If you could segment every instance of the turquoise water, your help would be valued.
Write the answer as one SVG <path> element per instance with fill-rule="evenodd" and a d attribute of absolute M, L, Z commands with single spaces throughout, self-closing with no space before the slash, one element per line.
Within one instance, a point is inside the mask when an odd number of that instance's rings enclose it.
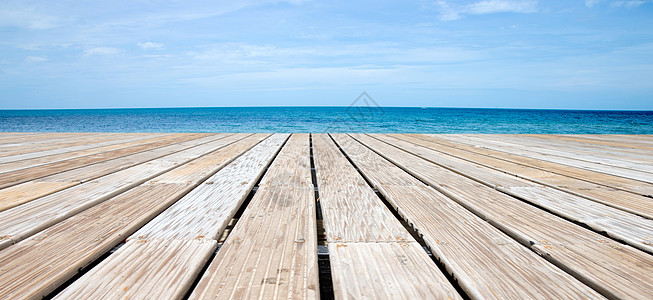
<path fill-rule="evenodd" d="M 0 132 L 317 132 L 418 133 L 526 133 L 591 134 L 653 134 L 653 111 L 601 111 L 494 109 L 366 107 L 235 107 L 231 108 L 167 108 L 145 109 L 96 109 L 74 110 L 0 110 Z"/>

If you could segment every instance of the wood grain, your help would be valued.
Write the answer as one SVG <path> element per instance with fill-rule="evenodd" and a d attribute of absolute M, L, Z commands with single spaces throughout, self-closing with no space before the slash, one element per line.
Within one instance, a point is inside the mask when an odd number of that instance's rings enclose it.
<path fill-rule="evenodd" d="M 470 298 L 547 298 L 602 298 L 599 294 L 548 262 L 452 200 L 414 178 L 399 168 L 346 135 L 339 134 L 333 136 L 354 163 L 408 222 L 414 225 L 434 254 L 445 266 Z M 413 185 L 385 184 L 387 175 L 381 177 L 383 181 L 377 180 L 376 168 L 380 165 L 389 170 L 391 175 L 398 178 L 397 182 L 413 181 Z M 376 157 L 373 169 L 367 170 L 367 163 L 372 157 Z M 358 159 L 365 156 L 364 160 Z"/>
<path fill-rule="evenodd" d="M 547 171 L 481 154 L 463 145 L 450 143 L 445 140 L 422 139 L 423 135 L 391 135 L 395 137 L 450 155 L 515 176 L 558 189 L 562 191 L 570 193 L 607 205 L 629 212 L 651 219 L 653 219 L 653 205 L 651 205 L 651 199 L 640 195 L 606 186 L 593 183 L 562 175 Z"/>
<path fill-rule="evenodd" d="M 519 178 L 442 153 L 414 144 L 401 140 L 375 135 L 381 141 L 386 141 L 407 151 L 418 157 L 496 189 L 544 208 L 558 215 L 584 224 L 594 229 L 598 232 L 606 232 L 609 236 L 621 240 L 630 245 L 653 254 L 653 220 L 645 218 L 581 197 Z M 423 168 L 419 165 L 423 161 L 413 160 L 417 168 Z M 369 142 L 378 145 L 380 144 L 373 141 Z"/>
<path fill-rule="evenodd" d="M 459 294 L 423 249 L 383 203 L 326 134 L 311 135 L 317 182 L 320 193 L 320 200 L 332 268 L 334 292 L 337 299 L 358 299 L 362 298 L 407 299 L 427 298 L 432 299 L 461 299 Z"/>
<path fill-rule="evenodd" d="M 262 179 L 257 192 L 202 277 L 197 287 L 191 295 L 191 299 L 259 298 L 270 299 L 318 299 L 316 214 L 314 192 L 310 173 L 309 134 L 293 134 L 279 153 Z"/>
<path fill-rule="evenodd" d="M 186 164 L 179 167 L 186 170 L 186 178 L 178 183 L 160 183 L 155 178 L 63 221 L 11 247 L 0 251 L 0 265 L 4 266 L 0 272 L 0 298 L 42 297 L 46 295 L 77 273 L 79 269 L 87 265 L 99 257 L 196 187 L 210 175 L 219 170 L 266 135 L 254 135 L 220 149 L 202 157 L 204 170 L 198 170 L 197 166 Z M 99 293 L 120 293 L 124 287 L 120 287 L 115 290 L 106 289 L 108 282 L 115 282 L 128 274 L 122 273 L 107 282 L 101 281 L 93 282 L 104 287 L 99 289 L 87 289 L 91 286 L 86 278 L 100 276 L 105 268 L 99 266 L 109 265 L 109 274 L 117 275 L 110 262 L 119 256 L 111 256 L 91 272 L 94 276 L 86 276 L 63 292 L 79 295 L 84 291 L 91 299 Z M 211 247 L 179 243 L 167 244 L 163 240 L 144 248 L 139 243 L 135 244 L 137 254 L 154 249 L 152 245 L 182 247 L 195 247 L 192 253 L 216 247 L 214 242 Z M 174 260 L 179 257 L 176 253 L 165 252 L 160 255 Z M 132 246 L 124 246 L 114 254 L 123 255 Z M 141 274 L 137 272 L 129 279 L 140 278 Z M 128 294 L 134 293 L 140 289 L 131 289 Z M 136 267 L 117 264 L 121 267 L 132 268 Z M 240 154 L 231 150 L 240 149 Z M 127 256 L 135 254 L 126 253 Z"/>
<path fill-rule="evenodd" d="M 562 219 L 470 179 L 433 164 L 426 162 L 415 156 L 366 136 L 356 136 L 362 141 L 382 153 L 385 157 L 446 195 L 467 209 L 509 235 L 524 246 L 530 247 L 543 257 L 609 298 L 629 298 L 638 299 L 644 297 L 653 286 L 653 280 L 640 274 L 650 273 L 653 266 L 653 257 L 643 252 L 566 221 Z"/>

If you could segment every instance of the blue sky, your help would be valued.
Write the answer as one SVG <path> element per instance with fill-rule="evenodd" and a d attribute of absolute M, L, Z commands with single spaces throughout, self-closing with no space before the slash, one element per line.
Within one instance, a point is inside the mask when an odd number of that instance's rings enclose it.
<path fill-rule="evenodd" d="M 345 1 L 271 0 L 194 1 L 60 1 L 0 0 L 0 108 L 55 108 L 304 105 L 348 105 L 365 90 L 382 106 L 488 107 L 602 109 L 653 109 L 653 0 L 628 1 L 600 0 L 559 1 L 509 0 L 436 1 L 408 0 Z"/>

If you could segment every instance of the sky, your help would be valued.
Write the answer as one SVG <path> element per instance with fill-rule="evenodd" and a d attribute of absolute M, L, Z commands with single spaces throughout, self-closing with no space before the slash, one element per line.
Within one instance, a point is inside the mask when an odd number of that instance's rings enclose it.
<path fill-rule="evenodd" d="M 618 1 L 612 0 L 545 1 L 525 0 L 427 0 L 323 1 L 297 0 L 164 1 L 150 0 L 111 1 L 65 0 L 54 1 L 0 0 L 0 109 L 225 106 L 348 106 L 364 91 L 382 106 L 529 108 L 653 110 L 653 0 Z"/>

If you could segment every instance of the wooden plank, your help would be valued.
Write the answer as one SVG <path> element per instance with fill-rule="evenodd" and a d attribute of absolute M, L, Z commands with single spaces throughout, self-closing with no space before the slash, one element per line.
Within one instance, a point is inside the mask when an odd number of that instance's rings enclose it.
<path fill-rule="evenodd" d="M 613 188 L 595 184 L 570 177 L 561 175 L 551 172 L 476 153 L 466 149 L 455 148 L 454 145 L 443 140 L 439 141 L 422 139 L 420 135 L 390 135 L 394 137 L 416 144 L 487 167 L 515 176 L 570 193 L 635 214 L 651 219 L 653 219 L 653 205 L 651 205 L 651 199 L 640 195 Z"/>
<path fill-rule="evenodd" d="M 235 156 L 247 150 L 251 146 L 262 139 L 265 135 L 254 135 L 220 149 L 202 157 L 204 169 L 198 171 L 197 167 L 186 163 L 178 168 L 187 169 L 186 177 L 178 183 L 162 183 L 157 180 L 161 175 L 130 190 L 69 218 L 37 234 L 32 238 L 24 240 L 13 246 L 0 251 L 0 298 L 33 298 L 45 296 L 76 274 L 82 268 L 98 258 L 205 180 L 211 175 L 233 160 Z M 198 246 L 195 250 L 205 248 Z M 186 246 L 196 245 L 192 243 Z"/>
<path fill-rule="evenodd" d="M 382 202 L 326 134 L 312 135 L 312 141 L 317 183 L 319 187 L 321 207 L 329 250 L 329 257 L 331 262 L 334 293 L 337 299 L 362 298 L 426 299 L 460 299 L 455 289 L 422 248 Z"/>
<path fill-rule="evenodd" d="M 653 257 L 632 247 L 621 244 L 592 231 L 568 222 L 560 218 L 456 173 L 425 161 L 420 158 L 374 139 L 361 135 L 360 140 L 380 153 L 385 157 L 446 195 L 467 209 L 509 235 L 523 245 L 531 248 L 545 258 L 591 287 L 608 297 L 624 299 L 628 298 L 637 299 L 646 298 L 653 285 L 653 279 L 640 275 L 651 273 L 653 266 Z M 417 203 L 411 208 L 419 212 L 423 207 Z"/>
<path fill-rule="evenodd" d="M 274 160 L 272 165 L 268 170 L 259 185 L 262 186 L 278 186 L 287 185 L 301 187 L 305 187 L 312 186 L 311 172 L 310 167 L 310 155 L 307 155 L 309 148 L 309 134 L 293 134 L 280 153 L 277 156 Z"/>
<path fill-rule="evenodd" d="M 437 278 L 444 277 L 438 269 L 433 267 L 434 263 L 425 253 L 423 248 L 416 242 L 408 243 L 329 243 L 328 246 L 335 299 L 457 299 L 461 297 L 450 286 L 449 282 L 445 284 Z"/>
<path fill-rule="evenodd" d="M 233 142 L 243 137 L 242 135 L 234 135 L 203 144 L 117 172 L 107 175 L 90 182 L 86 182 L 59 192 L 37 199 L 13 208 L 0 212 L 0 249 L 5 248 L 73 215 L 130 189 L 148 180 Z"/>
<path fill-rule="evenodd" d="M 191 299 L 221 298 L 271 298 L 314 299 L 318 297 L 316 215 L 314 193 L 310 175 L 309 138 L 308 134 L 293 134 L 275 159 L 263 178 L 258 190 L 215 258 L 191 295 Z M 287 164 L 294 159 L 298 163 Z"/>
<path fill-rule="evenodd" d="M 586 161 L 561 156 L 557 156 L 546 154 L 515 146 L 512 146 L 506 143 L 497 142 L 486 138 L 481 138 L 470 136 L 464 136 L 463 139 L 477 143 L 480 147 L 507 152 L 536 159 L 557 163 L 574 167 L 612 175 L 653 184 L 653 174 L 651 173 L 617 167 L 610 165 L 604 165 Z M 456 136 L 456 139 L 460 139 L 460 136 Z M 451 138 L 451 136 L 447 136 L 446 138 Z"/>
<path fill-rule="evenodd" d="M 24 153 L 0 157 L 0 164 L 35 158 L 59 154 L 76 151 L 117 144 L 117 143 L 141 140 L 147 137 L 146 136 L 140 135 L 133 136 L 133 135 L 117 135 L 109 137 L 102 136 L 84 139 L 71 144 L 71 145 L 64 147 L 58 147 L 48 150 Z"/>
<path fill-rule="evenodd" d="M 614 135 L 606 134 L 608 135 L 588 135 L 566 134 L 534 134 L 533 136 L 544 139 L 566 140 L 586 144 L 604 145 L 626 149 L 632 149 L 653 150 L 653 144 L 645 141 L 638 141 L 630 137 L 628 139 L 624 140 Z"/>
<path fill-rule="evenodd" d="M 158 239 L 181 239 L 185 240 L 200 239 L 217 240 L 222 234 L 224 230 L 255 184 L 288 137 L 286 134 L 276 134 L 259 144 L 211 177 L 206 182 L 195 189 L 134 234 L 128 238 L 141 240 Z"/>
<path fill-rule="evenodd" d="M 61 132 L 60 133 L 54 132 L 45 132 L 41 133 L 35 132 L 2 132 L 0 138 L 0 146 L 9 145 L 15 145 L 17 141 L 32 140 L 43 139 L 44 137 L 48 138 L 58 138 L 75 135 L 81 133 Z"/>
<path fill-rule="evenodd" d="M 122 141 L 108 145 L 81 150 L 44 156 L 2 163 L 0 166 L 0 173 L 4 174 L 8 172 L 44 165 L 61 161 L 85 156 L 89 155 L 137 145 L 154 142 L 182 136 L 180 133 L 175 135 L 168 135 L 158 136 L 151 138 L 144 138 Z"/>
<path fill-rule="evenodd" d="M 331 243 L 344 242 L 415 242 L 410 234 L 385 206 L 356 170 L 351 165 L 329 137 L 325 134 L 313 134 L 313 151 L 316 173 L 317 184 L 319 188 L 320 201 L 327 241 Z"/>
<path fill-rule="evenodd" d="M 653 253 L 653 220 L 645 218 L 571 194 L 519 178 L 448 155 L 414 144 L 394 138 L 380 135 L 375 135 L 379 140 L 384 141 L 399 147 L 418 157 L 496 189 L 534 204 L 560 216 L 582 223 L 599 232 L 604 232 L 611 237 L 621 240 L 630 245 L 647 252 Z M 423 163 L 422 161 L 416 160 L 414 164 Z"/>
<path fill-rule="evenodd" d="M 85 139 L 102 138 L 118 138 L 126 136 L 118 133 L 59 133 L 47 133 L 38 136 L 28 137 L 17 137 L 13 139 L 7 139 L 0 143 L 0 157 L 49 150 L 64 147 L 68 145 L 84 141 Z"/>
<path fill-rule="evenodd" d="M 439 142 L 444 140 L 454 144 L 456 148 L 462 149 L 508 161 L 550 172 L 567 176 L 578 179 L 635 193 L 646 196 L 648 195 L 653 196 L 653 185 L 639 181 L 597 172 L 532 158 L 502 151 L 483 148 L 470 141 L 459 139 L 453 135 L 424 135 L 425 138 Z"/>
<path fill-rule="evenodd" d="M 643 145 L 636 142 L 622 142 L 606 139 L 591 139 L 580 137 L 576 135 L 564 135 L 542 134 L 529 134 L 524 136 L 532 137 L 542 141 L 549 140 L 557 143 L 568 142 L 573 145 L 586 148 L 611 150 L 623 153 L 629 153 L 640 154 L 650 152 L 649 150 L 653 150 L 653 145 Z"/>
<path fill-rule="evenodd" d="M 277 134 L 255 146 L 209 178 L 128 238 L 125 245 L 61 293 L 58 298 L 93 298 L 98 292 L 109 293 L 114 297 L 151 298 L 153 294 L 158 298 L 175 299 L 185 295 L 198 274 L 217 247 L 217 240 L 244 200 L 249 192 L 288 136 L 284 134 Z M 177 253 L 179 249 L 174 245 L 185 245 L 193 250 Z M 124 270 L 139 276 L 116 276 Z M 188 263 L 174 265 L 174 261 L 188 261 Z M 165 270 L 166 276 L 159 275 L 159 270 Z M 160 178 L 157 183 L 168 181 Z M 196 257 L 206 257 L 200 261 Z M 164 286 L 161 281 L 167 282 Z"/>
<path fill-rule="evenodd" d="M 0 190 L 0 211 L 2 211 L 39 198 L 101 177 L 134 166 L 199 145 L 207 143 L 212 141 L 216 138 L 229 136 L 229 134 L 220 134 L 216 135 L 211 135 L 196 139 L 189 137 L 189 139 L 179 139 L 177 143 L 170 145 L 133 154 L 62 172 L 31 181 L 26 182 Z"/>
<path fill-rule="evenodd" d="M 318 297 L 317 249 L 314 195 L 312 187 L 278 186 L 268 186 L 258 190 L 254 197 L 197 286 L 190 298 L 197 299 L 263 298 L 268 299 L 314 299 Z"/>
<path fill-rule="evenodd" d="M 640 171 L 649 173 L 653 172 L 653 160 L 651 157 L 651 151 L 642 151 L 634 149 L 629 150 L 589 144 L 577 144 L 573 142 L 562 140 L 541 139 L 533 136 L 515 135 L 492 135 L 492 136 L 483 137 L 509 144 L 513 146 L 526 148 L 532 151 L 547 155 L 557 156 L 609 166 Z"/>
<path fill-rule="evenodd" d="M 426 243 L 435 255 L 458 282 L 470 298 L 514 298 L 518 299 L 535 298 L 602 298 L 599 294 L 549 263 L 530 250 L 473 214 L 448 197 L 427 186 L 346 135 L 333 135 L 336 141 L 368 179 L 385 197 L 423 236 Z M 377 176 L 375 165 L 383 165 L 400 182 L 412 181 L 420 184 L 410 185 L 386 184 L 386 176 Z M 367 162 L 376 154 L 376 162 L 369 170 Z"/>
<path fill-rule="evenodd" d="M 166 136 L 108 146 L 79 151 L 78 154 L 73 156 L 68 153 L 60 154 L 58 158 L 50 156 L 43 157 L 32 160 L 17 161 L 13 167 L 7 166 L 14 163 L 3 164 L 3 170 L 11 170 L 0 173 L 0 189 L 24 182 L 36 179 L 61 172 L 128 155 L 148 150 L 183 142 L 201 137 L 208 136 L 208 134 L 177 134 L 179 135 Z"/>
<path fill-rule="evenodd" d="M 181 299 L 192 284 L 198 272 L 207 262 L 217 247 L 217 240 L 155 240 L 137 240 L 127 241 L 126 245 L 121 248 L 128 247 L 131 251 L 119 251 L 110 257 L 124 261 L 140 262 L 135 264 L 106 265 L 102 268 L 95 268 L 89 272 L 95 278 L 104 280 L 93 283 L 99 288 L 93 289 L 78 289 L 78 281 L 74 282 L 71 286 L 55 297 L 55 299 Z M 175 268 L 177 272 L 170 272 L 170 268 Z M 144 282 L 143 277 L 152 279 Z M 166 264 L 160 264 L 162 260 Z M 134 283 L 128 285 L 123 283 Z"/>

